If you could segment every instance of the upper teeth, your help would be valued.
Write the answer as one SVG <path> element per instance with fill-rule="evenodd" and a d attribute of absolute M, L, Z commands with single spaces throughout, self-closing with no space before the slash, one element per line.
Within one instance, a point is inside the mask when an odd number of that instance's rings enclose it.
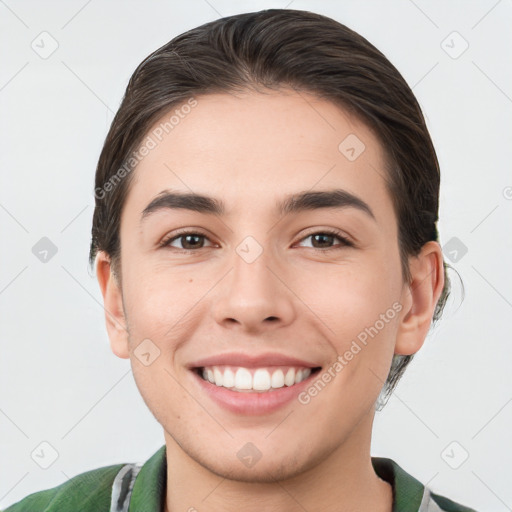
<path fill-rule="evenodd" d="M 215 385 L 230 388 L 236 391 L 250 390 L 261 391 L 266 391 L 272 388 L 280 388 L 284 386 L 291 386 L 305 380 L 311 373 L 311 368 L 302 368 L 286 367 L 269 370 L 265 368 L 250 369 L 239 367 L 214 366 L 203 368 L 202 374 L 204 379 Z"/>

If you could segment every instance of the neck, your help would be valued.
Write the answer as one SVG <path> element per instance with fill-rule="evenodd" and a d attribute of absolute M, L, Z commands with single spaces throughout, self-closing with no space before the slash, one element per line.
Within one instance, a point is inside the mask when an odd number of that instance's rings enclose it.
<path fill-rule="evenodd" d="M 370 453 L 370 447 L 373 410 L 357 426 L 348 438 L 338 447 L 326 449 L 326 453 L 311 454 L 309 467 L 297 468 L 285 475 L 283 470 L 278 477 L 271 476 L 269 467 L 267 482 L 260 479 L 256 482 L 241 481 L 210 471 L 205 457 L 192 457 L 181 448 L 166 431 L 167 487 L 164 512 L 187 511 L 216 512 L 236 512 L 242 509 L 247 512 L 287 512 L 291 510 L 321 510 L 325 512 L 346 512 L 356 510 L 363 512 L 392 512 L 393 494 L 391 485 L 378 477 L 373 468 Z"/>

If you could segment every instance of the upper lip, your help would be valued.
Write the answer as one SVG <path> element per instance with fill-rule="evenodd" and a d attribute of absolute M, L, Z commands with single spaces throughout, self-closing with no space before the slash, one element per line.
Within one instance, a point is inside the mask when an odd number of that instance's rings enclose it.
<path fill-rule="evenodd" d="M 272 366 L 288 366 L 312 368 L 319 367 L 320 365 L 300 359 L 277 353 L 264 353 L 257 355 L 251 355 L 240 353 L 231 352 L 229 353 L 219 354 L 198 360 L 188 365 L 189 368 L 195 368 L 226 365 L 253 368 Z"/>

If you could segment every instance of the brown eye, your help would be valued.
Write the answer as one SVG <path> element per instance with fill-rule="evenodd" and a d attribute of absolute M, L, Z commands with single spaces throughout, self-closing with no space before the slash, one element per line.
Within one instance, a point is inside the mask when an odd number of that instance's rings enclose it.
<path fill-rule="evenodd" d="M 341 248 L 348 246 L 352 247 L 353 245 L 346 237 L 342 236 L 339 232 L 331 231 L 323 231 L 319 232 L 312 233 L 303 238 L 302 240 L 312 239 L 312 244 L 310 247 L 317 249 L 323 249 L 325 250 Z M 337 240 L 342 243 L 337 245 L 332 245 Z"/>
<path fill-rule="evenodd" d="M 182 239 L 181 243 L 183 248 L 186 249 L 194 249 L 200 247 L 202 247 L 204 243 L 203 239 L 205 238 L 200 235 L 195 234 L 192 234 L 188 235 L 182 235 L 177 239 Z"/>
<path fill-rule="evenodd" d="M 317 247 L 319 246 L 314 244 L 319 244 L 320 248 L 325 248 L 326 244 L 330 247 L 333 242 L 335 238 L 333 235 L 332 235 L 321 233 L 318 234 L 310 235 L 312 239 L 313 243 L 313 246 L 319 248 Z"/>
<path fill-rule="evenodd" d="M 196 232 L 185 232 L 172 237 L 165 240 L 160 244 L 163 247 L 171 247 L 180 250 L 187 251 L 191 251 L 203 248 L 204 247 L 204 241 L 208 240 L 206 236 Z M 177 241 L 179 246 L 172 245 Z"/>

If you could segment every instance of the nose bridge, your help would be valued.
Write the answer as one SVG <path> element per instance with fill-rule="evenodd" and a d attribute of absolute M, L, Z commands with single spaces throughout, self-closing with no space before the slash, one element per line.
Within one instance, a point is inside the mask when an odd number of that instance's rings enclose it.
<path fill-rule="evenodd" d="M 275 274 L 279 272 L 276 256 L 264 240 L 260 242 L 254 236 L 248 235 L 235 248 L 229 263 L 232 268 L 222 288 L 215 307 L 215 316 L 218 323 L 239 323 L 248 329 L 255 330 L 262 328 L 270 323 L 282 325 L 291 321 L 294 316 L 293 295 Z"/>
<path fill-rule="evenodd" d="M 269 293 L 269 288 L 273 288 L 276 284 L 271 282 L 276 278 L 269 269 L 272 265 L 273 258 L 268 243 L 258 241 L 253 236 L 249 235 L 243 239 L 241 243 L 235 248 L 235 253 L 232 259 L 233 268 L 232 277 L 232 292 L 239 290 L 247 295 L 248 300 L 251 295 L 255 298 L 260 297 L 260 300 L 266 297 Z"/>

